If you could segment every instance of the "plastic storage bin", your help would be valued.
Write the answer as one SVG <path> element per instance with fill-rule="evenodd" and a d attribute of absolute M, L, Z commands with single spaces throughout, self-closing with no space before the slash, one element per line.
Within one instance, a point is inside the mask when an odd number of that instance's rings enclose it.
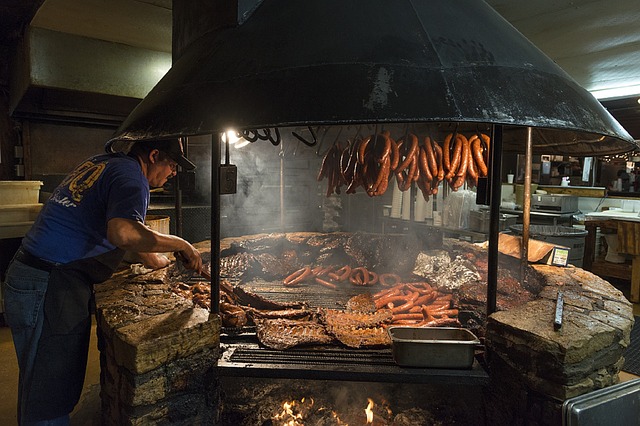
<path fill-rule="evenodd" d="M 30 204 L 35 204 L 39 203 L 39 195 L 40 189 L 43 184 L 41 181 L 0 181 L 0 200 L 3 205 Z"/>

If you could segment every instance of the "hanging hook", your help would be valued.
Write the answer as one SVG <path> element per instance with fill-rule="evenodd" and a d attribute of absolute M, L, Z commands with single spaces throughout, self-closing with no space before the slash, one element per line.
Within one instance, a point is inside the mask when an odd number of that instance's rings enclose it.
<path fill-rule="evenodd" d="M 309 130 L 311 134 L 313 139 L 311 142 L 306 140 L 301 136 L 295 132 L 292 132 L 292 135 L 302 142 L 306 145 L 312 147 L 310 146 L 314 146 L 317 144 L 317 140 L 316 135 L 311 126 L 308 126 L 308 130 Z"/>
<path fill-rule="evenodd" d="M 361 135 L 362 125 L 359 125 L 356 132 L 355 137 L 354 135 L 353 142 L 355 143 L 359 136 L 360 137 Z"/>
<path fill-rule="evenodd" d="M 324 144 L 324 141 L 329 129 L 329 126 L 326 126 L 323 134 L 318 144 L 315 154 L 319 156 L 324 156 L 326 153 L 330 148 L 321 153 L 320 154 L 321 149 Z M 335 142 L 331 145 L 335 144 Z"/>
<path fill-rule="evenodd" d="M 279 130 L 276 126 L 274 129 L 275 136 L 275 140 L 270 131 L 268 138 L 272 145 L 277 146 L 280 144 L 282 140 L 281 137 Z"/>
<path fill-rule="evenodd" d="M 242 130 L 242 137 L 246 140 L 252 143 L 258 140 L 258 135 L 256 131 L 252 129 L 248 129 L 246 130 Z"/>

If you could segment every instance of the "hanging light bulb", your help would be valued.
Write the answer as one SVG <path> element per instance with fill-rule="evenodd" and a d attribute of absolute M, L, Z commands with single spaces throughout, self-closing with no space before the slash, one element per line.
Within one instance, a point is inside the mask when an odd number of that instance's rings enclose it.
<path fill-rule="evenodd" d="M 239 137 L 237 132 L 233 129 L 229 129 L 222 133 L 222 139 L 223 143 L 228 141 L 229 145 L 237 143 L 240 139 L 244 139 L 240 137 Z"/>
<path fill-rule="evenodd" d="M 236 149 L 240 149 L 249 144 L 249 141 L 240 135 L 237 131 L 232 129 L 228 129 L 222 133 L 222 141 L 226 143 L 228 141 L 228 145 L 234 145 Z"/>
<path fill-rule="evenodd" d="M 244 147 L 250 143 L 250 142 L 243 138 L 242 138 L 238 140 L 235 145 L 234 145 L 236 149 L 239 149 Z"/>

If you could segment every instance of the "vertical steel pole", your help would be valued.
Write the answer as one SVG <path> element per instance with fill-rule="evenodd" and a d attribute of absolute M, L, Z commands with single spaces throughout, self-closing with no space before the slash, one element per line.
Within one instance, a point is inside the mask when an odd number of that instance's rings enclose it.
<path fill-rule="evenodd" d="M 490 158 L 491 170 L 488 184 L 489 186 L 488 190 L 490 195 L 490 216 L 488 258 L 487 297 L 487 315 L 491 315 L 496 309 L 497 302 L 496 298 L 497 290 L 498 264 L 498 249 L 500 214 L 501 194 L 502 144 L 503 146 L 503 127 L 500 125 L 494 125 L 492 129 L 492 142 L 490 145 Z"/>
<path fill-rule="evenodd" d="M 180 180 L 181 174 L 178 174 L 174 179 L 175 217 L 175 234 L 180 237 L 184 236 L 183 235 L 183 211 L 182 209 L 183 205 L 181 184 Z M 188 159 L 188 138 L 185 136 L 182 140 L 183 148 Z"/>
<path fill-rule="evenodd" d="M 520 279 L 523 284 L 526 280 L 526 270 L 528 262 L 529 237 L 530 223 L 531 188 L 532 160 L 532 127 L 528 127 L 527 130 L 526 149 L 525 154 L 525 171 L 523 197 L 523 226 L 521 255 Z"/>
<path fill-rule="evenodd" d="M 282 233 L 286 233 L 285 226 L 286 221 L 285 214 L 285 205 L 284 207 L 285 199 L 285 164 L 284 141 L 281 141 L 280 146 L 280 150 L 279 154 L 280 160 L 280 191 L 279 195 L 280 197 L 280 228 Z"/>
<path fill-rule="evenodd" d="M 217 133 L 212 139 L 211 183 L 211 265 L 211 313 L 219 314 L 220 288 L 220 242 L 221 238 L 220 231 L 220 167 L 222 139 L 222 133 Z"/>

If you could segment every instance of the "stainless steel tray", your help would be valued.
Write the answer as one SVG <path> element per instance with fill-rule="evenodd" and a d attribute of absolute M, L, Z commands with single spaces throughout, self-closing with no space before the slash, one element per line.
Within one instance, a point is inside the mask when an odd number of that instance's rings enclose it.
<path fill-rule="evenodd" d="M 635 379 L 568 399 L 563 403 L 562 416 L 562 425 L 567 426 L 589 426 L 612 425 L 640 425 L 640 379 Z"/>
<path fill-rule="evenodd" d="M 408 327 L 396 326 L 388 328 L 388 332 L 392 342 L 392 354 L 395 361 L 399 366 L 437 368 L 471 368 L 474 360 L 475 347 L 481 343 L 476 336 L 468 330 L 460 328 L 444 327 Z"/>

